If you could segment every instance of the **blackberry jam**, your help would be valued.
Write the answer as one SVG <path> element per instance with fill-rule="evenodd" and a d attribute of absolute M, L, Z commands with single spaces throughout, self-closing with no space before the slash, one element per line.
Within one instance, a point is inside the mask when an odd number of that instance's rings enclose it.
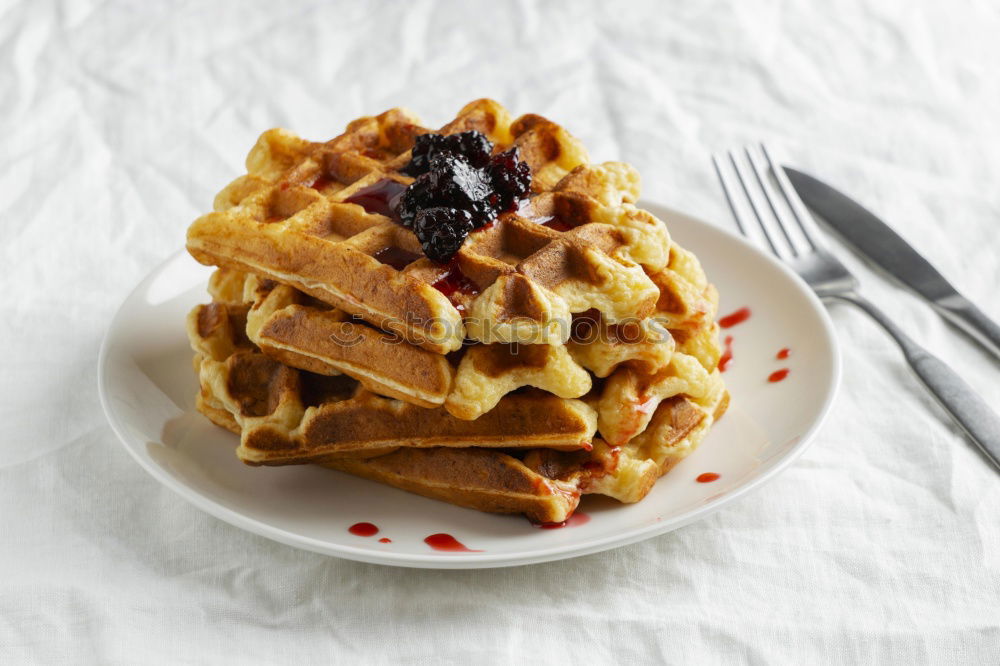
<path fill-rule="evenodd" d="M 392 204 L 396 217 L 402 225 L 413 230 L 427 256 L 437 262 L 446 263 L 458 250 L 470 232 L 491 223 L 502 213 L 513 209 L 530 190 L 531 174 L 528 164 L 520 160 L 516 147 L 498 154 L 492 154 L 493 146 L 486 136 L 476 130 L 451 135 L 425 134 L 417 137 L 410 163 L 401 170 L 416 179 Z"/>

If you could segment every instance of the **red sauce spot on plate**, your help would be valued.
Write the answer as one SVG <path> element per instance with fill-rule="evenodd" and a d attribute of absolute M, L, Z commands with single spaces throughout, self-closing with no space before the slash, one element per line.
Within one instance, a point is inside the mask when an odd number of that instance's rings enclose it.
<path fill-rule="evenodd" d="M 482 552 L 484 551 L 470 549 L 449 534 L 443 533 L 439 533 L 430 535 L 424 539 L 425 543 L 435 550 L 453 552 Z"/>
<path fill-rule="evenodd" d="M 700 474 L 697 478 L 696 476 L 696 481 L 700 483 L 708 483 L 713 482 L 719 479 L 720 475 L 716 473 L 707 472 Z"/>
<path fill-rule="evenodd" d="M 769 375 L 768 380 L 769 382 L 774 383 L 779 382 L 785 379 L 789 375 L 790 370 L 786 368 L 785 369 L 781 369 L 774 372 Z"/>
<path fill-rule="evenodd" d="M 358 536 L 367 537 L 373 536 L 379 532 L 379 528 L 372 523 L 364 522 L 359 522 L 349 527 L 348 530 L 351 534 Z"/>
<path fill-rule="evenodd" d="M 386 537 L 385 537 L 378 539 L 379 543 L 391 543 L 391 539 L 390 539 Z"/>
<path fill-rule="evenodd" d="M 719 319 L 718 322 L 721 328 L 728 328 L 744 322 L 750 318 L 751 314 L 750 308 L 745 307 Z"/>
<path fill-rule="evenodd" d="M 789 358 L 790 354 L 790 349 L 786 347 L 778 351 L 775 358 L 779 360 L 783 360 Z"/>
<path fill-rule="evenodd" d="M 732 348 L 733 336 L 726 336 L 724 342 L 725 347 L 718 363 L 718 368 L 721 372 L 725 372 L 733 359 L 733 352 Z"/>

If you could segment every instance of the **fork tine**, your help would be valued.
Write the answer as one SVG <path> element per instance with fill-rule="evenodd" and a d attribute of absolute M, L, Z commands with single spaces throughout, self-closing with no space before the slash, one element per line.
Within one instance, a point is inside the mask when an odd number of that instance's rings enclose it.
<path fill-rule="evenodd" d="M 773 253 L 777 256 L 782 257 L 784 253 L 780 250 L 768 228 L 768 225 L 757 204 L 751 192 L 748 183 L 749 178 L 744 177 L 743 171 L 740 167 L 732 151 L 727 151 L 727 155 L 741 187 L 742 191 L 765 238 L 768 245 Z"/>
<path fill-rule="evenodd" d="M 792 256 L 798 258 L 800 254 L 795 241 L 790 234 L 788 228 L 791 223 L 784 211 L 779 209 L 776 203 L 777 195 L 774 191 L 765 168 L 760 164 L 759 160 L 752 152 L 749 147 L 744 147 L 744 153 L 753 170 L 760 188 L 778 226 L 791 251 Z"/>
<path fill-rule="evenodd" d="M 803 203 L 788 180 L 786 175 L 781 167 L 776 165 L 765 145 L 761 142 L 760 147 L 777 182 L 784 198 L 806 240 L 813 251 L 817 250 L 819 246 L 814 237 L 814 233 L 811 227 L 812 221 Z"/>
<path fill-rule="evenodd" d="M 745 238 L 754 239 L 749 230 L 749 226 L 757 226 L 761 231 L 767 244 L 775 255 L 778 255 L 778 251 L 767 229 L 763 224 L 757 212 L 753 201 L 740 175 L 738 167 L 731 152 L 727 151 L 726 156 L 732 167 L 728 169 L 719 155 L 712 155 L 712 161 L 727 201 L 740 232 Z M 751 217 L 757 217 L 757 225 L 752 224 Z M 745 210 L 748 203 L 752 211 L 752 215 Z M 737 200 L 746 202 L 743 206 L 737 205 Z M 740 181 L 740 185 L 736 184 L 736 179 Z M 736 175 L 735 180 L 731 173 Z"/>
<path fill-rule="evenodd" d="M 732 192 L 734 186 L 730 183 L 729 178 L 725 175 L 716 155 L 712 154 L 711 159 L 728 204 L 741 235 L 748 237 L 747 230 L 744 225 L 743 218 L 735 203 Z"/>

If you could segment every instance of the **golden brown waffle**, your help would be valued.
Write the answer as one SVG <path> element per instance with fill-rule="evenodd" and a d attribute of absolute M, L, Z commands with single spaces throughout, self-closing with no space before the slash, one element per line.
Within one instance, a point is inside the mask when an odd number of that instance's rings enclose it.
<path fill-rule="evenodd" d="M 724 411 L 727 397 L 717 373 L 708 374 L 692 359 L 673 366 L 675 375 L 690 373 L 703 384 L 678 377 L 653 376 L 645 381 L 664 397 L 650 412 L 649 426 L 622 446 L 614 448 L 593 434 L 596 428 L 594 413 L 580 401 L 560 399 L 535 392 L 506 396 L 491 413 L 475 421 L 458 421 L 440 409 L 425 409 L 373 395 L 348 377 L 328 377 L 297 371 L 262 355 L 242 334 L 246 308 L 215 303 L 195 308 L 189 318 L 189 335 L 196 351 L 201 385 L 197 407 L 214 422 L 242 435 L 237 455 L 248 464 L 288 464 L 317 462 L 426 495 L 483 510 L 525 512 L 538 521 L 561 521 L 558 511 L 572 512 L 580 493 L 604 493 L 625 502 L 639 501 L 656 479 L 694 449 L 714 419 Z M 636 375 L 625 367 L 611 377 L 614 386 L 635 387 Z M 523 461 L 490 447 L 529 450 Z M 613 393 L 606 388 L 601 400 L 606 404 Z"/>
<path fill-rule="evenodd" d="M 372 201 L 396 183 L 399 189 L 413 180 L 397 171 L 407 163 L 414 136 L 425 131 L 412 115 L 398 109 L 351 123 L 343 135 L 325 144 L 308 143 L 284 131 L 265 132 L 247 159 L 248 173 L 226 188 L 216 200 L 217 212 L 198 218 L 188 231 L 188 249 L 199 261 L 259 275 L 289 285 L 438 354 L 459 349 L 465 336 L 487 342 L 563 343 L 568 338 L 568 314 L 595 308 L 611 323 L 651 312 L 659 292 L 644 270 L 654 272 L 666 267 L 669 238 L 663 225 L 633 205 L 638 189 L 635 172 L 625 164 L 588 165 L 584 149 L 562 128 L 538 116 L 524 116 L 515 121 L 495 102 L 481 99 L 466 106 L 442 133 L 479 129 L 501 149 L 514 144 L 532 170 L 532 190 L 539 194 L 524 211 L 502 215 L 494 224 L 473 233 L 448 267 L 423 258 L 415 235 L 388 218 L 348 201 Z M 463 310 L 476 322 L 468 331 L 461 320 Z"/>
<path fill-rule="evenodd" d="M 661 291 L 653 319 L 642 322 L 645 328 L 640 331 L 620 331 L 619 336 L 629 335 L 627 344 L 620 344 L 607 351 L 601 350 L 606 344 L 571 344 L 571 349 L 579 361 L 597 374 L 595 363 L 586 361 L 591 354 L 601 360 L 615 361 L 624 358 L 601 387 L 599 398 L 590 400 L 599 412 L 599 432 L 612 445 L 624 445 L 647 430 L 660 403 L 680 394 L 710 406 L 717 392 L 724 391 L 718 364 L 720 353 L 716 320 L 718 293 L 707 280 L 697 258 L 692 254 L 675 245 L 671 248 L 669 264 L 664 270 L 652 276 Z M 663 328 L 667 328 L 673 345 L 655 344 L 661 337 Z"/>
<path fill-rule="evenodd" d="M 445 357 L 407 343 L 398 337 L 351 319 L 347 314 L 317 301 L 288 286 L 247 276 L 243 297 L 251 306 L 247 316 L 247 336 L 267 355 L 293 367 L 325 375 L 346 374 L 360 382 L 366 388 L 381 395 L 397 398 L 421 407 L 437 407 L 443 403 L 451 387 L 454 369 Z"/>
<path fill-rule="evenodd" d="M 596 405 L 599 416 L 599 429 L 603 437 L 612 445 L 621 446 L 645 430 L 658 406 L 662 401 L 677 395 L 685 395 L 697 400 L 705 397 L 716 384 L 722 385 L 718 370 L 708 373 L 695 358 L 678 352 L 673 354 L 669 364 L 654 374 L 644 374 L 632 368 L 623 368 L 615 373 L 605 382 Z"/>
<path fill-rule="evenodd" d="M 710 371 L 717 367 L 721 351 L 718 344 L 718 326 L 715 321 L 718 307 L 718 294 L 714 286 L 709 283 L 696 256 L 674 244 L 671 249 L 669 263 L 663 271 L 650 275 L 659 288 L 660 296 L 657 302 L 655 319 L 669 330 L 677 345 L 677 350 L 697 358 L 706 370 Z"/>
<path fill-rule="evenodd" d="M 428 409 L 375 395 L 347 376 L 332 377 L 297 371 L 261 353 L 244 335 L 246 308 L 215 302 L 194 308 L 188 318 L 188 335 L 198 356 L 197 365 L 201 387 L 198 407 L 209 412 L 210 419 L 227 427 L 238 426 L 242 437 L 238 456 L 250 464 L 284 464 L 314 462 L 347 455 L 384 453 L 396 447 L 500 447 L 508 449 L 539 447 L 570 449 L 588 447 L 596 429 L 596 416 L 591 408 L 579 400 L 565 400 L 535 391 L 507 396 L 487 415 L 475 421 L 458 420 L 442 409 Z M 229 413 L 233 421 L 220 416 L 223 411 Z"/>
<path fill-rule="evenodd" d="M 638 175 L 624 163 L 589 164 L 583 148 L 564 129 L 536 115 L 515 120 L 497 103 L 483 99 L 466 106 L 441 132 L 482 131 L 500 151 L 515 144 L 532 171 L 532 198 L 471 235 L 447 267 L 424 257 L 415 235 L 386 216 L 388 198 L 413 180 L 399 170 L 408 163 L 415 136 L 426 131 L 410 113 L 398 109 L 352 122 L 345 133 L 324 145 L 305 141 L 282 129 L 265 132 L 247 158 L 247 172 L 217 195 L 214 213 L 198 218 L 189 231 L 188 248 L 200 262 L 221 266 L 209 282 L 213 303 L 195 308 L 187 321 L 201 386 L 197 408 L 214 422 L 241 435 L 238 457 L 254 466 L 317 463 L 434 498 L 487 511 L 524 514 L 540 522 L 561 522 L 573 512 L 582 493 L 601 493 L 629 503 L 645 497 L 655 481 L 695 448 L 729 403 L 718 366 L 717 295 L 694 256 L 671 241 L 664 225 L 637 206 Z"/>
<path fill-rule="evenodd" d="M 563 345 L 472 345 L 454 358 L 457 368 L 446 357 L 409 344 L 398 337 L 353 320 L 344 313 L 287 286 L 222 268 L 213 273 L 209 289 L 216 303 L 225 303 L 246 314 L 246 336 L 268 356 L 292 367 L 324 375 L 348 374 L 372 392 L 424 407 L 444 406 L 453 416 L 470 421 L 493 409 L 504 395 L 524 386 L 534 386 L 566 399 L 583 396 L 592 388 L 589 373 L 576 363 Z"/>
<path fill-rule="evenodd" d="M 532 450 L 524 459 L 524 464 L 547 478 L 578 489 L 581 493 L 606 495 L 625 503 L 638 502 L 647 495 L 657 480 L 696 449 L 715 421 L 723 415 L 728 406 L 728 394 L 720 381 L 716 381 L 706 395 L 697 400 L 685 395 L 676 395 L 660 402 L 654 412 L 648 426 L 643 432 L 621 447 L 612 447 L 601 439 L 595 439 L 591 451 L 563 452 L 541 449 Z"/>
<path fill-rule="evenodd" d="M 547 523 L 564 521 L 573 513 L 582 494 L 602 494 L 626 503 L 638 502 L 648 494 L 656 481 L 695 449 L 728 405 L 728 395 L 719 381 L 700 401 L 679 394 L 661 402 L 656 409 L 649 427 L 625 447 L 612 447 L 599 438 L 593 440 L 593 449 L 569 452 L 532 448 L 521 460 L 496 450 L 474 449 L 402 449 L 387 455 L 362 459 L 337 459 L 324 464 L 329 467 L 384 483 L 429 497 L 480 510 L 499 513 L 524 513 L 533 521 Z"/>
<path fill-rule="evenodd" d="M 640 500 L 649 491 L 656 479 L 694 449 L 713 421 L 725 410 L 726 395 L 718 373 L 706 373 L 694 359 L 676 355 L 667 371 L 645 377 L 628 365 L 612 373 L 597 404 L 606 406 L 616 394 L 625 405 L 634 403 L 639 386 L 661 398 L 650 412 L 649 425 L 622 446 L 614 447 L 593 436 L 596 428 L 594 413 L 577 400 L 563 400 L 537 392 L 508 395 L 487 415 L 475 421 L 458 421 L 439 409 L 425 409 L 373 395 L 348 377 L 328 377 L 294 370 L 260 353 L 244 334 L 248 306 L 216 302 L 194 308 L 188 320 L 201 383 L 197 407 L 214 422 L 241 435 L 238 456 L 249 464 L 287 464 L 315 462 L 431 497 L 486 511 L 524 513 L 537 522 L 559 522 L 572 513 L 582 493 L 601 493 L 629 503 Z M 235 300 L 242 282 L 221 271 L 213 277 L 211 289 L 215 298 Z M 492 447 L 528 450 L 523 460 Z"/>
<path fill-rule="evenodd" d="M 608 324 L 597 316 L 592 317 L 587 312 L 584 317 L 577 318 L 574 323 L 575 332 L 567 347 L 574 360 L 599 378 L 609 377 L 618 367 L 626 365 L 644 374 L 652 374 L 668 364 L 675 350 L 675 341 L 671 333 L 654 318 L 616 325 Z"/>
<path fill-rule="evenodd" d="M 671 247 L 668 263 L 664 269 L 651 275 L 659 290 L 659 296 L 656 306 L 657 319 L 670 330 L 697 328 L 704 324 L 713 322 L 717 311 L 718 295 L 713 285 L 709 283 L 697 258 L 694 254 L 675 244 Z"/>
<path fill-rule="evenodd" d="M 525 386 L 533 386 L 563 398 L 576 398 L 586 394 L 592 387 L 590 375 L 576 363 L 563 345 L 523 345 L 498 343 L 487 345 L 474 345 L 465 352 L 458 367 L 453 387 L 445 403 L 445 408 L 456 417 L 464 419 L 477 419 L 488 413 L 510 392 Z"/>
<path fill-rule="evenodd" d="M 427 497 L 486 512 L 523 514 L 536 523 L 559 523 L 569 519 L 579 503 L 580 493 L 575 483 L 551 479 L 531 469 L 515 457 L 499 451 L 479 448 L 455 449 L 402 449 L 387 455 L 363 459 L 338 459 L 323 464 L 328 467 L 383 483 Z"/>
<path fill-rule="evenodd" d="M 475 421 L 456 420 L 441 409 L 426 409 L 373 395 L 348 377 L 329 377 L 295 370 L 260 353 L 244 334 L 247 306 L 215 302 L 194 308 L 187 321 L 201 386 L 196 407 L 215 423 L 241 435 L 237 455 L 249 465 L 281 465 L 314 462 L 456 504 L 486 511 L 524 514 L 539 522 L 560 522 L 573 513 L 580 495 L 572 486 L 543 477 L 504 451 L 541 446 L 557 449 L 574 449 L 589 445 L 596 428 L 596 414 L 582 402 L 529 392 L 505 397 L 489 415 Z M 213 279 L 212 291 L 217 297 L 236 299 L 235 283 L 220 272 Z"/>

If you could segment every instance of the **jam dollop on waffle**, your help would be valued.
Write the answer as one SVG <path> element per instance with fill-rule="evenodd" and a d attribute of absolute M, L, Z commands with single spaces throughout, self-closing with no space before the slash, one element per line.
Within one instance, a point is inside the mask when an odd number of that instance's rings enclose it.
<path fill-rule="evenodd" d="M 416 137 L 410 162 L 399 171 L 417 177 L 401 196 L 393 201 L 393 210 L 400 223 L 414 231 L 426 255 L 432 260 L 443 263 L 448 261 L 458 250 L 470 232 L 494 221 L 501 213 L 512 209 L 528 193 L 531 182 L 531 171 L 527 163 L 520 160 L 516 147 L 493 156 L 493 143 L 480 132 L 473 130 L 450 135 L 427 133 Z"/>
<path fill-rule="evenodd" d="M 350 122 L 344 133 L 324 143 L 309 142 L 282 128 L 264 132 L 246 159 L 247 172 L 218 193 L 214 212 L 201 216 L 188 230 L 187 249 L 202 264 L 218 267 L 209 282 L 210 302 L 193 309 L 187 322 L 200 388 L 196 407 L 213 422 L 240 435 L 237 458 L 250 465 L 316 464 L 484 512 L 521 513 L 541 524 L 567 521 L 584 494 L 602 494 L 626 503 L 641 501 L 659 478 L 696 448 L 729 404 L 719 365 L 726 361 L 719 343 L 718 296 L 695 256 L 673 241 L 664 222 L 639 206 L 639 173 L 625 162 L 592 163 L 581 143 L 561 126 L 533 113 L 514 118 L 496 101 L 474 100 L 437 131 L 423 127 L 415 115 L 400 108 Z"/>

